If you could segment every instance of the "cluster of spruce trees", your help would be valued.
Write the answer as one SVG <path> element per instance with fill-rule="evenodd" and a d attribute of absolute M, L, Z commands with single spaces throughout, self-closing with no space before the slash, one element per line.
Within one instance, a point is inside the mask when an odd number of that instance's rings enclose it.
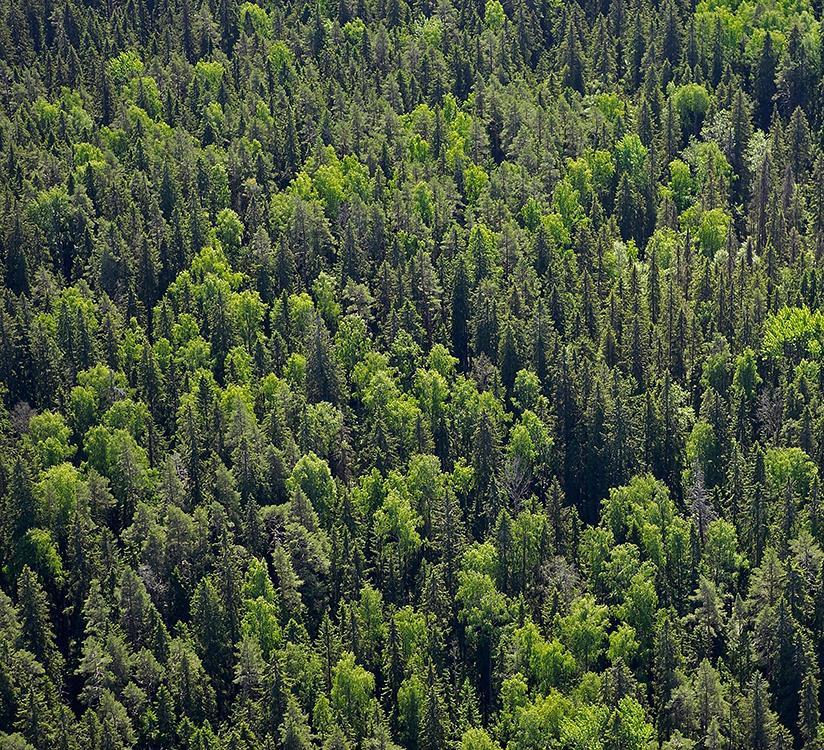
<path fill-rule="evenodd" d="M 824 56 L 820 0 L 337 0 L 0 0 L 0 738 L 1 750 L 652 750 L 814 750 L 824 746 L 821 712 L 824 635 Z"/>

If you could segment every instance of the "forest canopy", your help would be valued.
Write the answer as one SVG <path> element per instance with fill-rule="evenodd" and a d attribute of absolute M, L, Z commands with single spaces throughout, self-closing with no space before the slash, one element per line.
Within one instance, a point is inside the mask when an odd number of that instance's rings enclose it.
<path fill-rule="evenodd" d="M 323 0 L 0 0 L 0 750 L 820 750 L 824 654 L 824 61 L 821 0 Z"/>

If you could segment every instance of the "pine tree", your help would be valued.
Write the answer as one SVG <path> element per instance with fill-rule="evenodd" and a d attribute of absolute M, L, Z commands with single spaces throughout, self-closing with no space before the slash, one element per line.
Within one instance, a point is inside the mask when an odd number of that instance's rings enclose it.
<path fill-rule="evenodd" d="M 819 731 L 819 681 L 809 667 L 805 672 L 801 682 L 799 701 L 799 723 L 800 733 L 806 747 L 815 747 Z"/>
<path fill-rule="evenodd" d="M 49 603 L 47 595 L 37 575 L 26 564 L 17 580 L 19 613 L 21 628 L 21 636 L 23 644 L 42 663 L 51 679 L 57 684 L 61 684 L 64 659 L 57 646 L 54 629 L 49 612 Z"/>
<path fill-rule="evenodd" d="M 307 359 L 306 378 L 307 395 L 312 402 L 324 401 L 336 403 L 339 397 L 340 383 L 340 378 L 337 364 L 333 358 L 329 333 L 319 315 L 316 319 L 309 346 Z"/>
<path fill-rule="evenodd" d="M 518 343 L 515 334 L 514 328 L 511 320 L 507 319 L 504 323 L 499 345 L 498 360 L 500 364 L 501 378 L 508 393 L 512 392 L 517 372 L 521 369 L 521 362 L 518 349 Z"/>
<path fill-rule="evenodd" d="M 638 230 L 638 222 L 639 218 L 637 194 L 630 182 L 626 173 L 623 173 L 619 182 L 616 194 L 616 213 L 619 218 L 619 226 L 623 239 L 627 240 L 636 238 Z"/>
<path fill-rule="evenodd" d="M 586 76 L 585 65 L 573 11 L 567 15 L 567 26 L 565 36 L 565 42 L 561 52 L 563 76 L 563 85 L 584 94 Z"/>
<path fill-rule="evenodd" d="M 663 10 L 663 28 L 662 51 L 663 57 L 669 62 L 672 67 L 677 67 L 680 61 L 681 47 L 681 31 L 675 3 L 670 0 L 665 3 Z"/>
<path fill-rule="evenodd" d="M 748 746 L 754 750 L 769 750 L 773 747 L 774 725 L 774 719 L 767 704 L 767 690 L 765 680 L 757 671 L 753 677 L 749 687 L 751 698 L 751 707 L 748 722 L 747 738 Z"/>
<path fill-rule="evenodd" d="M 754 565 L 760 565 L 765 548 L 767 531 L 766 508 L 766 477 L 763 451 L 760 444 L 756 444 L 753 450 L 753 461 L 752 480 L 753 486 L 749 512 L 749 535 L 753 561 Z"/>
<path fill-rule="evenodd" d="M 28 263 L 24 247 L 25 240 L 19 212 L 15 211 L 14 225 L 5 244 L 6 249 L 5 264 L 5 285 L 16 294 L 28 294 L 30 289 Z"/>
<path fill-rule="evenodd" d="M 9 558 L 5 562 L 10 562 L 11 556 L 27 531 L 36 524 L 35 511 L 36 506 L 33 492 L 30 469 L 19 456 L 15 461 L 12 470 L 7 494 L 2 505 L 1 527 L 5 542 L 4 547 Z"/>
<path fill-rule="evenodd" d="M 496 474 L 500 459 L 500 437 L 495 418 L 488 408 L 484 408 L 480 413 L 473 437 L 473 444 L 475 487 L 475 511 L 473 515 L 473 522 L 476 530 L 485 529 L 490 521 L 497 516 L 497 497 Z"/>
<path fill-rule="evenodd" d="M 774 106 L 773 102 L 776 92 L 776 78 L 777 60 L 773 46 L 772 33 L 768 31 L 765 35 L 761 51 L 756 67 L 755 78 L 753 86 L 755 102 L 755 120 L 758 127 L 763 130 L 768 129 Z"/>
<path fill-rule="evenodd" d="M 738 201 L 743 202 L 748 195 L 750 178 L 746 156 L 749 146 L 752 130 L 743 91 L 738 89 L 735 95 L 731 114 L 732 120 L 732 145 L 730 157 L 730 164 L 737 178 L 733 184 L 733 191 Z"/>
<path fill-rule="evenodd" d="M 446 732 L 443 715 L 442 700 L 433 665 L 430 660 L 427 670 L 426 697 L 420 731 L 418 746 L 421 750 L 438 750 L 446 745 Z"/>
<path fill-rule="evenodd" d="M 678 685 L 677 671 L 680 665 L 680 655 L 673 637 L 671 621 L 668 616 L 664 616 L 656 631 L 653 654 L 654 686 L 654 704 L 657 709 L 659 734 L 665 737 L 669 735 L 672 728 L 671 719 L 669 712 L 669 702 Z"/>
<path fill-rule="evenodd" d="M 474 305 L 475 309 L 473 339 L 473 351 L 476 356 L 483 354 L 493 361 L 497 360 L 499 343 L 499 324 L 496 297 L 496 289 L 491 281 L 483 280 L 477 290 Z"/>
<path fill-rule="evenodd" d="M 213 681 L 220 699 L 229 682 L 229 664 L 230 644 L 224 606 L 212 581 L 204 577 L 198 585 L 192 597 L 191 606 L 192 630 L 204 668 Z"/>
<path fill-rule="evenodd" d="M 289 693 L 285 716 L 280 728 L 280 736 L 281 746 L 286 750 L 309 750 L 314 747 L 307 719 L 295 697 Z"/>

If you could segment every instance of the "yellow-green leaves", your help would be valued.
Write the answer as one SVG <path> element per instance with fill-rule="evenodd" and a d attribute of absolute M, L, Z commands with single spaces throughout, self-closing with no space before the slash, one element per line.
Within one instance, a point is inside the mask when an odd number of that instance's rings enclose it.
<path fill-rule="evenodd" d="M 110 60 L 108 64 L 109 74 L 116 83 L 122 84 L 127 82 L 143 73 L 144 65 L 139 55 L 133 50 L 126 50 Z"/>
<path fill-rule="evenodd" d="M 484 21 L 488 28 L 494 31 L 499 30 L 503 25 L 506 19 L 506 15 L 503 7 L 499 0 L 488 0 L 485 6 Z"/>
<path fill-rule="evenodd" d="M 772 358 L 777 360 L 783 357 L 796 362 L 805 357 L 820 359 L 824 350 L 824 314 L 818 310 L 812 311 L 808 306 L 794 307 L 784 306 L 774 313 L 770 314 L 765 322 L 763 344 L 764 351 Z"/>

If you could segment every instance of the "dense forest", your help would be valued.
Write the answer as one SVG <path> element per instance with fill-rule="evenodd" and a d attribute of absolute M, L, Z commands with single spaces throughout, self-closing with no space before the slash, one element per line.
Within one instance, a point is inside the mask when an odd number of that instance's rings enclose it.
<path fill-rule="evenodd" d="M 824 747 L 824 497 L 824 57 L 819 0 L 0 0 L 0 749 L 5 750 L 653 750 L 811 750 Z"/>

